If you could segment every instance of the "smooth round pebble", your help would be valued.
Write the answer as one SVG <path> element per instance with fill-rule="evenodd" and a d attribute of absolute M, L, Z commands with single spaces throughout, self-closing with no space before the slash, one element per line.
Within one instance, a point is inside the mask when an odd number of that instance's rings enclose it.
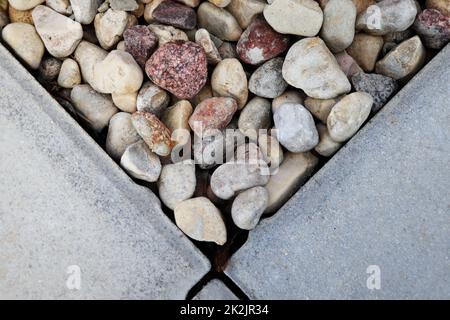
<path fill-rule="evenodd" d="M 114 159 L 119 160 L 125 151 L 128 146 L 140 140 L 140 137 L 133 126 L 131 120 L 131 114 L 124 112 L 119 112 L 114 115 L 109 121 L 108 132 L 106 140 L 106 150 L 109 155 Z"/>
<path fill-rule="evenodd" d="M 260 130 L 268 130 L 270 127 L 272 122 L 271 105 L 270 101 L 266 99 L 258 97 L 255 97 L 251 100 L 250 100 L 242 110 L 239 117 L 238 123 L 238 127 L 241 132 L 252 140 L 256 141 L 258 135 Z"/>
<path fill-rule="evenodd" d="M 97 88 L 94 79 L 94 66 L 105 59 L 108 53 L 108 52 L 101 48 L 87 41 L 82 41 L 78 46 L 74 54 L 75 59 L 79 65 L 83 80 L 96 90 Z"/>
<path fill-rule="evenodd" d="M 178 41 L 176 40 L 184 41 L 188 41 L 188 37 L 186 33 L 183 31 L 179 29 L 169 26 L 157 24 L 152 24 L 147 27 L 158 36 L 158 45 L 161 46 L 169 42 Z"/>
<path fill-rule="evenodd" d="M 255 228 L 259 221 L 261 216 L 267 208 L 269 197 L 268 191 L 263 187 L 255 187 L 242 192 L 236 196 L 233 202 L 232 206 L 231 211 L 232 218 L 235 225 L 242 229 L 246 230 L 250 230 Z"/>
<path fill-rule="evenodd" d="M 172 106 L 166 109 L 162 118 L 162 121 L 168 128 L 172 133 L 172 140 L 178 144 L 186 144 L 190 138 L 190 132 L 189 119 L 193 112 L 192 106 L 190 102 L 186 100 L 180 100 Z"/>
<path fill-rule="evenodd" d="M 232 97 L 237 101 L 239 109 L 243 108 L 247 101 L 248 97 L 248 86 L 247 77 L 240 61 L 234 58 L 229 59 L 225 59 L 218 63 L 213 72 L 211 78 L 211 86 L 215 96 Z"/>
<path fill-rule="evenodd" d="M 373 98 L 368 93 L 362 92 L 356 92 L 345 96 L 337 103 L 333 107 L 328 117 L 327 122 L 328 131 L 332 140 L 339 142 L 344 142 L 353 136 L 358 130 L 369 116 L 373 102 Z"/>
<path fill-rule="evenodd" d="M 426 9 L 420 13 L 416 19 L 413 25 L 414 29 L 421 38 L 425 46 L 429 48 L 436 49 L 440 49 L 450 41 L 450 16 L 445 16 L 437 10 L 433 9 Z M 450 7 L 450 1 L 449 4 Z"/>
<path fill-rule="evenodd" d="M 327 99 L 316 99 L 308 97 L 307 97 L 304 102 L 304 106 L 310 111 L 312 115 L 321 121 L 321 122 L 326 124 L 328 116 L 331 111 L 331 110 L 335 104 L 339 101 L 339 98 Z"/>
<path fill-rule="evenodd" d="M 92 23 L 97 13 L 97 9 L 98 9 L 102 1 L 94 0 L 70 0 L 70 2 L 76 22 L 77 20 L 79 23 L 87 25 Z"/>
<path fill-rule="evenodd" d="M 258 134 L 258 145 L 260 150 L 264 157 L 266 162 L 269 166 L 270 172 L 274 173 L 275 171 L 280 165 L 283 162 L 284 156 L 283 150 L 280 144 L 276 138 L 268 134 Z"/>
<path fill-rule="evenodd" d="M 105 13 L 98 13 L 95 17 L 94 23 L 95 31 L 99 43 L 103 49 L 108 50 L 114 47 L 120 40 L 122 36 L 128 25 L 129 20 L 129 15 L 124 11 L 117 11 L 112 9 L 108 9 Z"/>
<path fill-rule="evenodd" d="M 266 5 L 267 4 L 265 0 L 231 0 L 230 4 L 225 8 L 235 17 L 239 24 L 244 29 L 248 27 L 250 23 L 254 20 L 256 16 L 263 12 Z"/>
<path fill-rule="evenodd" d="M 184 29 L 192 29 L 197 25 L 196 13 L 193 9 L 189 7 L 179 3 L 172 0 L 165 0 L 158 5 L 152 12 L 152 18 L 157 21 L 161 23 Z"/>
<path fill-rule="evenodd" d="M 11 6 L 18 10 L 27 10 L 32 9 L 42 3 L 46 1 L 44 0 L 8 0 L 10 6 Z"/>
<path fill-rule="evenodd" d="M 326 125 L 320 123 L 317 125 L 317 129 L 319 134 L 319 141 L 318 145 L 314 148 L 315 151 L 322 156 L 327 157 L 331 157 L 333 154 L 337 152 L 342 145 L 342 143 L 333 141 L 328 133 L 328 129 Z"/>
<path fill-rule="evenodd" d="M 219 38 L 226 41 L 238 41 L 242 33 L 242 29 L 241 28 L 236 20 L 233 15 L 226 10 L 222 8 L 216 6 L 208 2 L 203 2 L 199 7 L 197 11 L 198 26 L 201 28 L 204 28 Z"/>
<path fill-rule="evenodd" d="M 163 165 L 159 179 L 157 184 L 159 195 L 163 203 L 169 208 L 173 210 L 177 204 L 192 197 L 195 191 L 196 183 L 195 165 L 191 160 L 174 164 L 169 164 Z"/>
<path fill-rule="evenodd" d="M 163 114 L 170 102 L 170 97 L 167 92 L 162 89 L 156 85 L 150 82 L 146 82 L 139 91 L 137 98 L 137 111 L 143 111 L 152 113 L 159 117 Z"/>
<path fill-rule="evenodd" d="M 383 37 L 379 36 L 370 35 L 362 33 L 356 34 L 352 43 L 346 50 L 349 55 L 353 58 L 364 71 L 369 72 L 373 71 L 376 62 L 381 51 L 383 47 L 384 42 Z"/>
<path fill-rule="evenodd" d="M 137 110 L 137 98 L 138 92 L 131 92 L 133 93 L 120 94 L 112 93 L 111 96 L 114 103 L 120 110 L 125 112 L 132 113 L 136 112 Z"/>
<path fill-rule="evenodd" d="M 136 25 L 126 29 L 123 35 L 124 38 L 125 50 L 130 53 L 139 65 L 143 68 L 145 67 L 145 64 L 158 44 L 158 38 L 156 34 L 147 26 L 141 25 Z"/>
<path fill-rule="evenodd" d="M 277 97 L 272 100 L 272 113 L 275 113 L 276 109 L 280 106 L 285 103 L 292 103 L 303 104 L 304 99 L 302 94 L 301 94 L 299 90 L 287 90 Z"/>
<path fill-rule="evenodd" d="M 81 83 L 81 76 L 80 69 L 78 64 L 75 60 L 68 58 L 63 61 L 63 62 L 61 66 L 60 72 L 57 79 L 58 85 L 64 88 L 72 88 L 77 85 Z"/>
<path fill-rule="evenodd" d="M 281 95 L 286 89 L 288 85 L 282 76 L 283 58 L 275 58 L 268 61 L 258 68 L 250 77 L 248 87 L 249 91 L 260 97 L 269 98 L 275 98 Z"/>
<path fill-rule="evenodd" d="M 121 158 L 120 163 L 123 168 L 133 177 L 142 180 L 150 182 L 156 182 L 159 178 L 162 168 L 160 160 L 158 156 L 150 150 L 148 146 L 145 142 L 141 140 L 130 145 L 126 149 Z"/>

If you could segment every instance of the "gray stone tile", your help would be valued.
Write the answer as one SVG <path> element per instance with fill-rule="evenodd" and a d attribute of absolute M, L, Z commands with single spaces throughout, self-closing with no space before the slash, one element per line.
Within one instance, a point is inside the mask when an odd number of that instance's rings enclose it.
<path fill-rule="evenodd" d="M 210 269 L 209 262 L 163 213 L 158 200 L 151 191 L 134 183 L 50 96 L 16 60 L 0 45 L 0 226 L 0 298 L 75 299 L 94 298 L 117 299 L 184 299 L 189 291 Z M 69 290 L 66 285 L 67 280 L 76 279 L 77 270 L 67 269 L 74 264 L 81 269 L 81 290 Z"/>
<path fill-rule="evenodd" d="M 197 294 L 192 300 L 240 300 L 234 294 L 222 281 L 217 279 L 213 279 L 206 284 Z"/>
<path fill-rule="evenodd" d="M 450 204 L 449 200 L 450 180 L 450 47 L 449 45 L 423 70 L 364 128 L 297 193 L 275 216 L 264 221 L 250 234 L 248 241 L 232 258 L 226 273 L 253 299 L 301 299 L 324 298 L 343 299 L 422 298 L 450 298 Z M 369 264 L 380 267 L 381 290 L 367 289 L 367 279 L 371 274 L 366 273 Z"/>

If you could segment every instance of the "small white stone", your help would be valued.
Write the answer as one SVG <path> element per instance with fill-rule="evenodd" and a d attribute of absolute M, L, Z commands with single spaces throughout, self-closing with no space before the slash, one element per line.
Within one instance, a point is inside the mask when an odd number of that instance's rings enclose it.
<path fill-rule="evenodd" d="M 271 27 L 279 33 L 296 35 L 310 37 L 317 35 L 321 28 L 323 20 L 323 14 L 321 9 L 317 2 L 312 0 L 274 0 L 270 5 L 266 6 L 263 13 L 265 18 Z"/>
<path fill-rule="evenodd" d="M 246 29 L 258 14 L 262 13 L 266 5 L 265 0 L 231 0 L 230 4 L 226 8 L 236 19 L 241 27 L 241 28 Z"/>
<path fill-rule="evenodd" d="M 69 0 L 46 0 L 46 5 L 54 10 L 59 13 L 65 15 L 71 15 L 73 11 L 71 6 Z"/>
<path fill-rule="evenodd" d="M 2 38 L 21 59 L 32 69 L 38 69 L 45 51 L 44 45 L 36 31 L 32 25 L 24 23 L 12 23 L 5 26 L 2 31 Z"/>
<path fill-rule="evenodd" d="M 124 112 L 119 112 L 112 117 L 109 122 L 108 132 L 106 140 L 106 150 L 109 155 L 114 159 L 119 160 L 122 156 L 128 146 L 140 140 L 140 137 L 135 129 L 132 124 L 131 119 L 131 114 Z"/>
<path fill-rule="evenodd" d="M 139 6 L 135 0 L 109 0 L 110 7 L 115 10 L 132 11 L 136 10 L 140 7 Z"/>
<path fill-rule="evenodd" d="M 313 149 L 318 144 L 319 140 L 313 117 L 305 107 L 300 104 L 285 103 L 276 110 L 274 117 L 275 128 L 277 129 L 277 138 L 280 143 L 291 152 L 304 152 Z"/>
<path fill-rule="evenodd" d="M 108 54 L 104 60 L 95 64 L 94 69 L 94 78 L 95 88 L 97 88 L 99 92 L 106 93 L 126 94 L 135 92 L 139 90 L 143 81 L 143 71 L 131 55 L 127 52 L 117 50 L 113 50 Z"/>
<path fill-rule="evenodd" d="M 60 72 L 57 81 L 58 85 L 64 88 L 72 88 L 77 85 L 81 84 L 81 76 L 80 69 L 77 62 L 74 59 L 66 58 L 62 64 Z"/>
<path fill-rule="evenodd" d="M 195 164 L 191 161 L 185 161 L 174 164 L 167 164 L 163 166 L 158 183 L 158 187 L 159 195 L 163 203 L 169 208 L 173 210 L 177 204 L 192 197 L 195 191 L 196 183 Z"/>
<path fill-rule="evenodd" d="M 46 48 L 52 56 L 59 58 L 66 57 L 73 53 L 83 37 L 83 30 L 81 24 L 45 6 L 39 5 L 32 12 L 33 21 L 37 32 L 43 41 Z"/>
<path fill-rule="evenodd" d="M 155 24 L 151 24 L 153 25 L 149 25 L 150 30 L 154 32 L 157 35 L 158 39 L 158 45 L 160 46 L 164 44 L 169 42 L 178 40 L 187 41 L 189 40 L 187 34 L 183 31 L 179 29 L 170 26 Z"/>
<path fill-rule="evenodd" d="M 329 0 L 325 6 L 323 13 L 324 15 L 324 20 L 320 35 L 332 52 L 340 52 L 344 50 L 352 43 L 355 32 L 356 8 L 355 4 L 350 0 Z"/>
<path fill-rule="evenodd" d="M 268 204 L 269 196 L 267 189 L 263 187 L 254 187 L 243 192 L 239 194 L 234 200 L 232 206 L 231 212 L 233 221 L 235 225 L 242 229 L 249 230 L 255 228 L 259 221 L 261 216 L 266 209 Z"/>
<path fill-rule="evenodd" d="M 342 143 L 336 142 L 332 140 L 328 132 L 327 126 L 323 124 L 319 123 L 317 126 L 317 128 L 319 135 L 319 143 L 315 148 L 314 150 L 319 154 L 325 157 L 330 157 L 339 150 L 339 149 L 342 145 Z"/>
<path fill-rule="evenodd" d="M 118 112 L 118 110 L 114 105 L 110 97 L 111 96 L 104 95 L 97 92 L 88 85 L 78 85 L 73 88 L 71 92 L 71 99 L 78 114 L 96 131 L 100 131 L 107 126 L 112 116 Z"/>
<path fill-rule="evenodd" d="M 9 4 L 17 10 L 23 11 L 32 9 L 38 5 L 46 1 L 44 0 L 8 0 Z"/>
<path fill-rule="evenodd" d="M 94 66 L 99 62 L 103 61 L 107 57 L 108 52 L 101 48 L 91 43 L 86 41 L 82 41 L 78 46 L 74 54 L 74 59 L 78 62 L 81 72 L 84 81 L 88 83 L 92 87 L 97 90 L 94 79 Z"/>
<path fill-rule="evenodd" d="M 314 38 L 305 38 L 295 43 L 289 50 L 284 61 L 282 73 L 285 80 L 291 85 L 304 91 L 308 96 L 319 99 L 327 99 L 336 97 L 341 94 L 351 91 L 351 84 L 337 62 L 335 58 L 320 38 L 316 37 Z"/>
<path fill-rule="evenodd" d="M 128 22 L 128 16 L 127 12 L 123 11 L 117 11 L 112 9 L 108 9 L 105 13 L 100 13 L 95 16 L 94 24 L 95 30 L 96 35 L 102 48 L 108 50 L 114 47 L 120 40 L 127 26 Z"/>
<path fill-rule="evenodd" d="M 226 227 L 222 216 L 220 212 L 208 198 L 203 197 L 199 197 L 180 202 L 175 208 L 174 212 L 176 225 L 187 235 L 195 240 L 202 241 L 214 242 L 219 245 L 225 244 L 227 237 Z"/>
<path fill-rule="evenodd" d="M 128 146 L 122 156 L 120 163 L 123 168 L 133 177 L 142 180 L 150 182 L 156 182 L 159 178 L 162 166 L 159 158 L 156 154 L 151 151 L 145 142 L 142 140 Z"/>
<path fill-rule="evenodd" d="M 204 50 L 206 54 L 209 63 L 212 64 L 216 64 L 222 60 L 217 48 L 212 40 L 210 35 L 208 31 L 206 29 L 200 28 L 195 34 L 195 42 L 201 46 Z"/>
<path fill-rule="evenodd" d="M 372 108 L 373 100 L 372 96 L 364 92 L 355 92 L 343 97 L 339 102 L 335 104 L 330 113 L 327 120 L 327 126 L 331 139 L 337 142 L 344 142 L 354 135 L 368 117 Z"/>
<path fill-rule="evenodd" d="M 121 110 L 125 112 L 132 113 L 136 112 L 137 110 L 137 98 L 138 92 L 131 92 L 133 93 L 121 94 L 112 93 L 112 99 L 115 105 Z"/>
<path fill-rule="evenodd" d="M 75 20 L 82 24 L 89 24 L 93 21 L 96 14 L 97 14 L 97 10 L 102 2 L 102 0 L 70 0 L 70 1 L 75 18 Z"/>
<path fill-rule="evenodd" d="M 162 89 L 151 82 L 146 82 L 139 91 L 137 98 L 137 111 L 143 111 L 152 113 L 159 117 L 163 114 L 170 102 L 170 97 L 167 92 Z"/>

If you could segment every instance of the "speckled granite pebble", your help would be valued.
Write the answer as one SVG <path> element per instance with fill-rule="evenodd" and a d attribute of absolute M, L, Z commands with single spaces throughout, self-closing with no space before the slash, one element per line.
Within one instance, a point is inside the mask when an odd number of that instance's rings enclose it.
<path fill-rule="evenodd" d="M 125 46 L 125 50 L 130 53 L 139 65 L 144 68 L 146 62 L 155 48 L 158 42 L 158 36 L 146 26 L 142 25 L 137 25 L 129 28 L 125 30 L 124 35 Z"/>

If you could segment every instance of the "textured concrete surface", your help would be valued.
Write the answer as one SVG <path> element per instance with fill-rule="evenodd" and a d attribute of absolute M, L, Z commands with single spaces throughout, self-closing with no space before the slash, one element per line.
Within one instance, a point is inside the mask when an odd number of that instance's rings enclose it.
<path fill-rule="evenodd" d="M 158 199 L 148 190 L 135 184 L 102 150 L 50 96 L 16 60 L 0 45 L 0 274 L 0 299 L 32 298 L 47 299 L 113 298 L 184 299 L 189 291 L 210 269 L 209 262 L 161 211 Z M 68 288 L 76 288 L 80 282 L 80 290 Z"/>
<path fill-rule="evenodd" d="M 213 279 L 206 284 L 197 294 L 192 300 L 240 300 L 234 294 L 222 281 L 217 279 Z"/>
<path fill-rule="evenodd" d="M 273 217 L 262 222 L 250 235 L 245 245 L 233 256 L 226 272 L 252 299 L 277 299 L 292 298 L 301 299 L 324 298 L 342 299 L 423 298 L 450 298 L 450 65 L 450 44 L 431 62 L 329 162 Z M 374 279 L 378 274 L 369 268 L 370 274 L 365 272 L 370 265 L 378 265 L 380 273 L 381 289 L 368 290 L 367 278 Z"/>

